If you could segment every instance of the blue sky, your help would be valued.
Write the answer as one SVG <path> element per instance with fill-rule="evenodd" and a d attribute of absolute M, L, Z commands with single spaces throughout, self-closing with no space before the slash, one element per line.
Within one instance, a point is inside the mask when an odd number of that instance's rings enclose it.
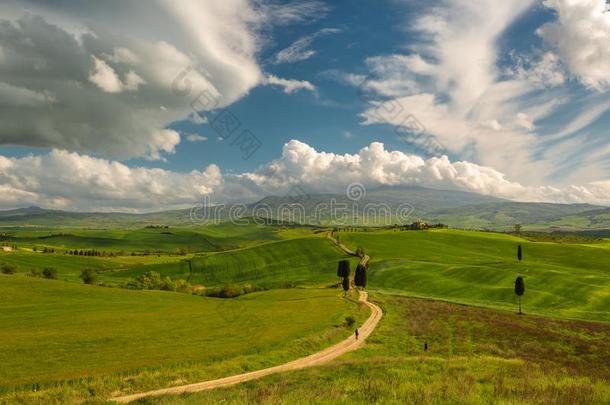
<path fill-rule="evenodd" d="M 281 153 L 282 145 L 292 139 L 298 139 L 320 150 L 341 153 L 353 153 L 376 140 L 380 140 L 393 149 L 410 151 L 409 145 L 398 139 L 391 125 L 362 126 L 359 115 L 365 108 L 365 103 L 358 98 L 358 90 L 352 86 L 346 86 L 326 76 L 328 71 L 335 70 L 354 73 L 368 74 L 364 62 L 367 57 L 398 52 L 404 47 L 410 35 L 404 32 L 404 23 L 415 10 L 396 2 L 389 1 L 382 4 L 378 1 L 364 0 L 355 3 L 351 1 L 333 1 L 327 16 L 305 24 L 275 27 L 271 32 L 272 40 L 263 50 L 259 58 L 263 71 L 277 76 L 309 81 L 316 86 L 316 93 L 300 91 L 292 94 L 285 94 L 279 88 L 255 87 L 247 96 L 230 106 L 230 110 L 263 142 L 263 146 L 250 158 L 245 160 L 225 142 L 218 141 L 216 132 L 208 124 L 199 125 L 186 121 L 172 126 L 182 132 L 199 134 L 208 138 L 207 142 L 179 145 L 176 155 L 167 157 L 167 167 L 173 170 L 187 170 L 198 169 L 212 163 L 218 163 L 223 169 L 241 172 L 251 170 L 277 157 Z M 340 32 L 324 35 L 314 40 L 307 49 L 315 51 L 315 55 L 299 62 L 275 64 L 274 59 L 278 52 L 288 47 L 303 37 L 314 35 L 324 29 L 336 29 Z M 136 164 L 147 164 L 143 160 Z"/>
<path fill-rule="evenodd" d="M 610 14 L 605 0 L 516 0 L 509 2 L 452 0 L 434 1 L 399 0 L 323 1 L 155 1 L 145 6 L 135 1 L 110 1 L 105 8 L 66 1 L 8 0 L 0 9 L 5 24 L 0 31 L 0 119 L 0 185 L 6 192 L 0 206 L 11 207 L 29 203 L 70 209 L 137 210 L 184 206 L 206 194 L 225 201 L 281 193 L 298 183 L 317 191 L 338 191 L 345 187 L 335 170 L 352 170 L 351 179 L 369 186 L 413 184 L 470 191 L 521 200 L 610 204 L 610 141 L 610 50 Z M 210 122 L 228 111 L 241 123 L 233 138 L 221 139 Z M 213 92 L 220 106 L 197 111 L 208 123 L 194 122 L 191 103 L 202 90 Z M 260 140 L 261 146 L 247 158 L 233 141 L 245 129 Z M 64 180 L 70 171 L 84 171 L 79 181 L 61 181 L 46 188 L 39 185 L 49 171 Z M 180 95 L 169 85 L 189 66 L 190 93 Z M 180 189 L 179 199 L 166 196 Z"/>

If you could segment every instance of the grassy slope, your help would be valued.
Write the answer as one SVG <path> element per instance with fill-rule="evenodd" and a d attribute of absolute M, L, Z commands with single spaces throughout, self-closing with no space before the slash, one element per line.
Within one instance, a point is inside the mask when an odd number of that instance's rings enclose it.
<path fill-rule="evenodd" d="M 142 251 L 146 249 L 161 250 L 167 252 L 179 247 L 190 247 L 195 250 L 235 249 L 239 247 L 252 247 L 266 243 L 311 235 L 311 229 L 283 229 L 258 225 L 236 226 L 229 224 L 223 224 L 188 230 L 180 229 L 102 230 L 63 230 L 61 235 L 55 230 L 12 229 L 9 233 L 22 249 L 11 253 L 0 252 L 0 263 L 9 263 L 17 265 L 20 272 L 26 273 L 33 269 L 41 269 L 45 267 L 55 267 L 58 271 L 61 280 L 78 281 L 80 272 L 83 268 L 92 268 L 102 272 L 101 279 L 107 282 L 120 281 L 125 276 L 137 275 L 150 270 L 158 271 L 163 274 L 185 279 L 189 277 L 188 265 L 183 260 L 193 256 L 170 256 L 166 255 L 103 257 L 72 256 L 63 254 L 63 250 L 53 254 L 40 254 L 43 246 L 59 249 L 74 248 L 108 250 Z M 37 245 L 39 252 L 35 253 L 27 249 Z M 115 270 L 117 274 L 107 274 Z M 170 231 L 172 235 L 162 234 Z M 97 245 L 101 240 L 106 242 Z"/>
<path fill-rule="evenodd" d="M 92 380 L 92 384 L 106 395 L 113 389 L 135 390 L 169 385 L 177 378 L 196 380 L 228 375 L 248 369 L 276 364 L 314 351 L 352 332 L 340 326 L 347 314 L 361 318 L 367 315 L 352 301 L 340 298 L 342 294 L 336 290 L 278 290 L 250 295 L 230 300 L 212 299 L 173 293 L 149 291 L 144 292 L 85 286 L 64 282 L 0 275 L 0 294 L 3 298 L 0 308 L 0 389 L 27 384 L 42 384 L 71 379 L 103 375 L 103 381 Z M 132 377 L 128 379 L 108 377 L 131 370 Z M 153 372 L 141 374 L 132 370 L 152 368 Z"/>
<path fill-rule="evenodd" d="M 191 251 L 210 251 L 270 241 L 279 240 L 283 238 L 276 228 L 253 224 L 246 226 L 237 226 L 229 223 L 196 228 L 142 229 L 87 230 L 81 229 L 62 229 L 52 228 L 44 229 L 10 228 L 1 230 L 10 237 L 11 244 L 28 247 L 52 247 L 58 249 L 93 249 L 111 251 L 142 251 L 147 249 L 169 251 L 182 247 L 187 248 Z"/>
<path fill-rule="evenodd" d="M 417 296 L 430 297 L 464 303 L 514 310 L 516 303 L 513 287 L 516 276 L 520 274 L 525 277 L 526 292 L 523 298 L 525 311 L 560 317 L 610 321 L 610 245 L 606 243 L 591 245 L 578 245 L 530 242 L 511 236 L 489 233 L 442 230 L 421 232 L 373 232 L 341 233 L 341 239 L 349 246 L 364 246 L 373 259 L 369 276 L 369 286 L 374 289 Z M 516 259 L 517 244 L 523 244 L 524 260 L 521 264 Z"/>
<path fill-rule="evenodd" d="M 229 283 L 240 283 L 249 282 L 265 285 L 281 285 L 285 283 L 328 285 L 337 282 L 336 271 L 337 261 L 345 258 L 344 254 L 338 249 L 330 244 L 328 240 L 321 236 L 315 236 L 270 243 L 254 247 L 200 256 L 196 256 L 193 260 L 193 274 L 190 278 L 188 263 L 182 262 L 165 265 L 149 265 L 109 274 L 107 276 L 117 279 L 128 277 L 134 277 L 146 271 L 154 270 L 174 278 L 190 279 L 191 283 L 209 286 L 221 285 Z"/>
<path fill-rule="evenodd" d="M 373 294 L 372 298 L 380 303 L 384 310 L 384 317 L 364 348 L 344 356 L 327 366 L 273 376 L 229 388 L 181 396 L 168 396 L 140 403 L 173 404 L 224 403 L 229 404 L 308 404 L 313 403 L 454 404 L 509 403 L 538 404 L 578 404 L 609 403 L 610 396 L 610 353 L 606 344 L 610 337 L 610 325 L 509 314 L 493 310 L 411 298 Z M 423 343 L 428 341 L 429 351 L 424 353 Z"/>

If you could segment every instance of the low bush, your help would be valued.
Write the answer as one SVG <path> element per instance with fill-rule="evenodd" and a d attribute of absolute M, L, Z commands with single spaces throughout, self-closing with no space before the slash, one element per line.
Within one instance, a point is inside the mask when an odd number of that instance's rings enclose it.
<path fill-rule="evenodd" d="M 162 278 L 159 272 L 151 271 L 140 275 L 136 279 L 132 279 L 120 285 L 123 288 L 138 290 L 158 290 L 179 292 L 186 293 L 192 293 L 192 287 L 188 281 L 181 279 L 173 280 L 167 276 Z"/>
<path fill-rule="evenodd" d="M 56 279 L 58 278 L 58 274 L 57 269 L 50 267 L 45 267 L 42 272 L 42 276 L 47 279 Z"/>
<path fill-rule="evenodd" d="M 205 290 L 205 295 L 210 297 L 223 298 L 234 298 L 242 295 L 265 290 L 265 288 L 255 285 L 250 284 L 246 284 L 242 286 L 231 284 L 233 285 L 227 285 L 220 287 L 213 288 Z"/>
<path fill-rule="evenodd" d="M 2 274 L 6 274 L 10 275 L 18 273 L 17 272 L 17 266 L 13 264 L 5 263 L 4 263 L 0 266 L 0 270 Z"/>
<path fill-rule="evenodd" d="M 27 274 L 27 276 L 32 277 L 42 277 L 42 274 L 39 269 L 36 268 L 32 268 Z"/>
<path fill-rule="evenodd" d="M 91 284 L 96 284 L 98 279 L 96 270 L 92 269 L 85 269 L 81 271 L 80 276 L 81 280 L 86 284 L 93 285 Z"/>

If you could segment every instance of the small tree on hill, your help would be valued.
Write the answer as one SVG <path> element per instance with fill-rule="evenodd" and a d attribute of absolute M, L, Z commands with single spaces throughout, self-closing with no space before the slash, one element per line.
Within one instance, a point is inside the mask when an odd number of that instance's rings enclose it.
<path fill-rule="evenodd" d="M 3 263 L 5 264 L 2 264 L 0 269 L 1 271 L 1 273 L 9 275 L 16 274 L 17 272 L 17 266 L 13 265 L 15 264 Z"/>
<path fill-rule="evenodd" d="M 519 276 L 518 276 L 515 281 L 515 293 L 518 297 L 519 301 L 519 314 L 522 314 L 521 307 L 521 296 L 524 294 L 525 290 L 525 286 L 523 277 Z"/>
<path fill-rule="evenodd" d="M 58 277 L 58 273 L 56 269 L 51 267 L 47 267 L 43 269 L 42 274 L 44 278 L 49 279 L 57 279 Z"/>
<path fill-rule="evenodd" d="M 521 262 L 523 256 L 522 255 L 522 247 L 519 243 L 517 251 L 517 257 L 520 263 L 520 260 Z"/>
<path fill-rule="evenodd" d="M 357 269 L 356 267 L 354 282 L 355 280 L 355 285 L 364 289 L 366 286 L 366 278 L 367 280 L 366 271 L 366 267 L 360 264 L 358 264 Z"/>
<path fill-rule="evenodd" d="M 96 284 L 97 282 L 97 273 L 95 270 L 91 269 L 85 269 L 81 271 L 80 276 L 80 277 L 85 284 Z"/>
<path fill-rule="evenodd" d="M 514 228 L 515 232 L 515 233 L 520 234 L 522 229 L 522 225 L 520 224 L 515 224 Z"/>
<path fill-rule="evenodd" d="M 346 296 L 350 288 L 350 284 L 349 277 L 344 277 L 342 282 L 342 286 L 344 291 L 344 295 Z"/>
<path fill-rule="evenodd" d="M 338 262 L 337 275 L 337 277 L 342 278 L 344 278 L 349 277 L 350 273 L 350 262 L 347 260 L 342 260 Z"/>

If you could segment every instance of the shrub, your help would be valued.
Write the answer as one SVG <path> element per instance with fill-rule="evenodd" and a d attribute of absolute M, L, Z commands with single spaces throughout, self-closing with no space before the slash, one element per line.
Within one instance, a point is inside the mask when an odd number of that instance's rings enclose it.
<path fill-rule="evenodd" d="M 355 324 L 356 320 L 351 316 L 349 316 L 345 318 L 345 323 L 346 327 L 351 328 Z"/>
<path fill-rule="evenodd" d="M 85 284 L 96 284 L 98 279 L 96 270 L 92 269 L 85 269 L 81 271 L 80 276 L 80 277 Z"/>
<path fill-rule="evenodd" d="M 28 274 L 27 272 L 27 276 L 32 277 L 42 277 L 42 274 L 39 269 L 36 268 L 32 268 Z"/>
<path fill-rule="evenodd" d="M 141 284 L 141 289 L 148 289 L 152 290 L 154 289 L 158 290 L 162 288 L 162 282 L 161 275 L 157 272 L 153 271 L 149 271 L 137 277 L 136 281 Z"/>
<path fill-rule="evenodd" d="M 58 278 L 58 274 L 57 269 L 51 267 L 47 267 L 43 269 L 42 275 L 47 279 L 56 279 Z"/>
<path fill-rule="evenodd" d="M 13 264 L 5 263 L 1 265 L 1 270 L 0 270 L 3 274 L 7 274 L 9 275 L 17 273 L 17 266 Z"/>
<path fill-rule="evenodd" d="M 185 280 L 181 279 L 179 279 L 175 281 L 175 291 L 177 292 L 190 293 L 192 292 L 192 288 L 190 284 Z"/>
<path fill-rule="evenodd" d="M 220 298 L 233 298 L 245 294 L 242 288 L 238 286 L 234 285 L 226 285 L 219 288 L 215 288 L 207 291 L 206 295 L 208 296 Z"/>
<path fill-rule="evenodd" d="M 173 281 L 172 281 L 170 277 L 166 276 L 167 277 L 163 278 L 160 289 L 166 291 L 176 291 L 176 283 Z"/>

